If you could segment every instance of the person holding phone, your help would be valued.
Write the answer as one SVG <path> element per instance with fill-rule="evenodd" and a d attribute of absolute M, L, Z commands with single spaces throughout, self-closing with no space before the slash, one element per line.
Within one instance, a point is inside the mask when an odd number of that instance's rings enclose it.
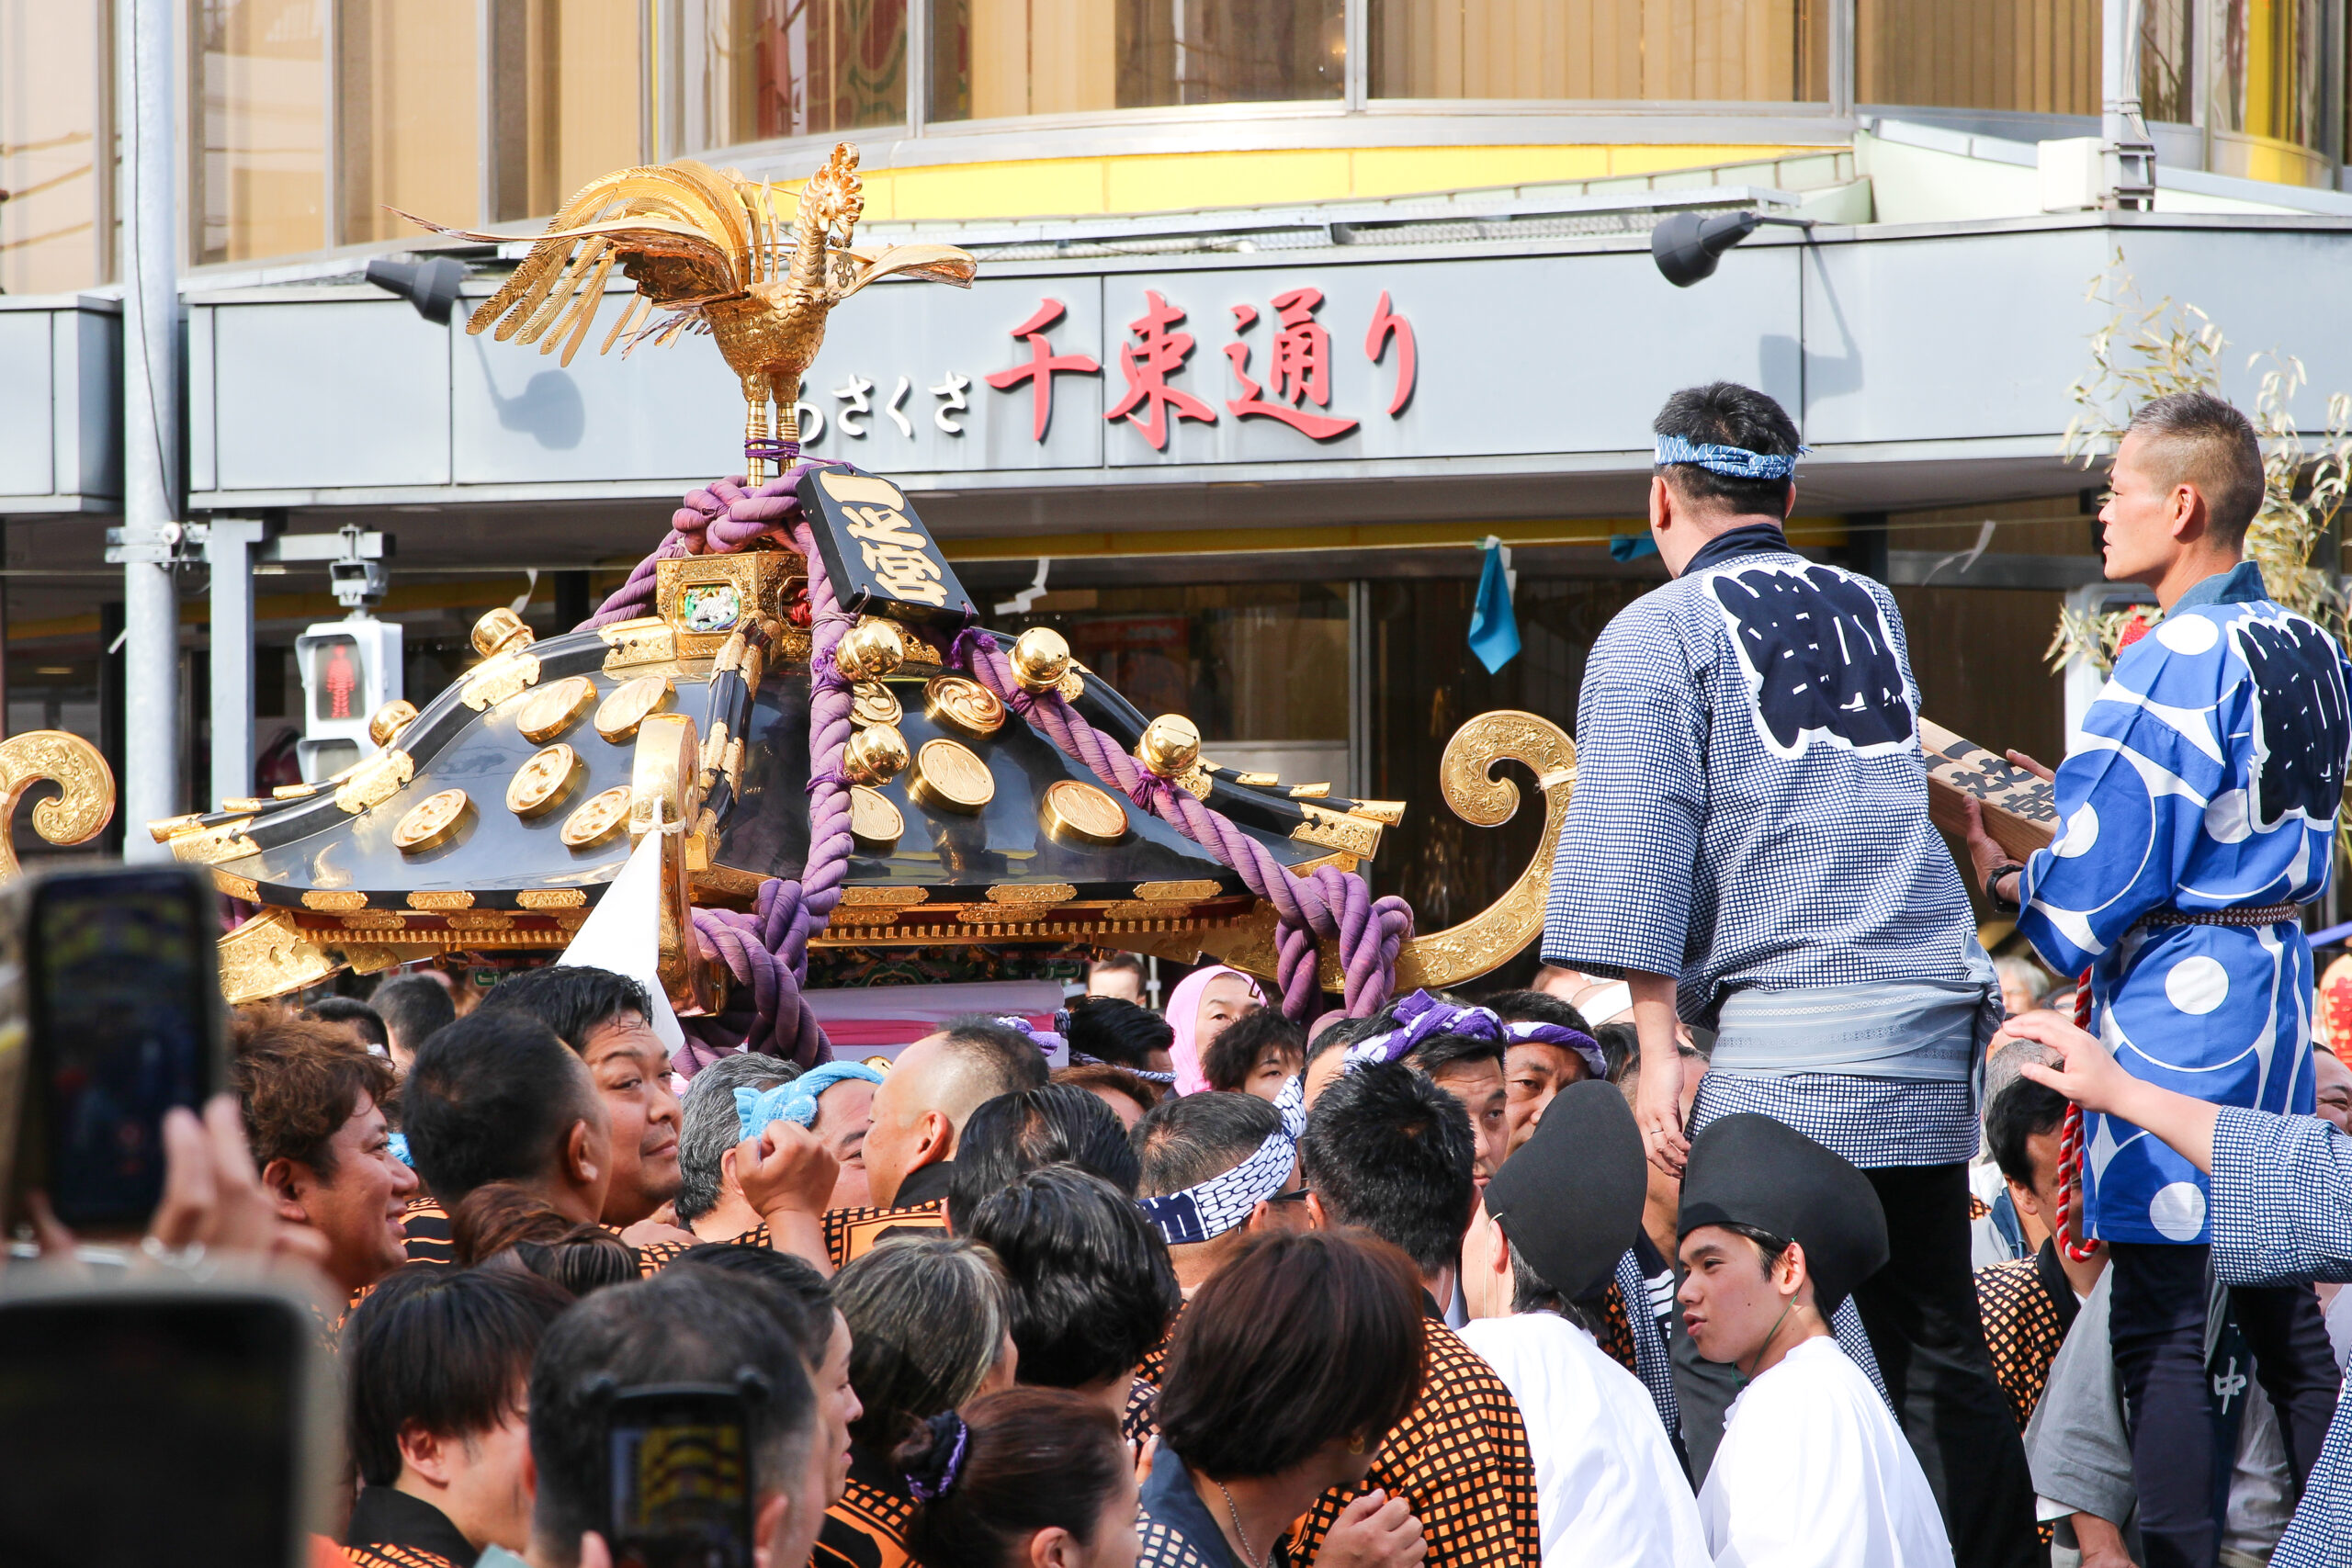
<path fill-rule="evenodd" d="M 825 1512 L 828 1459 L 820 1435 L 823 1423 L 801 1353 L 772 1308 L 770 1288 L 752 1279 L 707 1269 L 684 1269 L 600 1292 L 567 1311 L 549 1330 L 534 1361 L 529 1394 L 529 1453 L 537 1476 L 529 1545 L 519 1560 L 529 1568 L 795 1568 L 808 1562 Z M 514 1568 L 515 1555 L 497 1547 L 483 1552 L 477 1568 Z"/>

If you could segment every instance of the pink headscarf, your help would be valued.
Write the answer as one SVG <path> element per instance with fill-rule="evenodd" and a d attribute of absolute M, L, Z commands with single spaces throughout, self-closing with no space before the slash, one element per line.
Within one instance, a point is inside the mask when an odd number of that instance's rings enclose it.
<path fill-rule="evenodd" d="M 1180 1096 L 1204 1092 L 1208 1089 L 1194 1038 L 1202 998 L 1210 983 L 1225 975 L 1243 978 L 1252 998 L 1264 1006 L 1265 997 L 1255 979 L 1230 966 L 1212 965 L 1194 971 L 1176 986 L 1170 995 L 1164 1015 L 1175 1033 L 1170 1052 L 1176 1076 L 1176 1091 Z"/>

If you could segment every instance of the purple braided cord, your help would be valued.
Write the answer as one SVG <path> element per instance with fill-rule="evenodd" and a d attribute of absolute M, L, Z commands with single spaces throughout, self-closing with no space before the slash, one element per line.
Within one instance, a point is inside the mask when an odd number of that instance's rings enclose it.
<path fill-rule="evenodd" d="M 805 557 L 812 622 L 810 728 L 810 848 L 801 878 L 763 882 L 752 912 L 697 908 L 691 913 L 704 958 L 724 964 L 734 983 L 732 1007 L 722 1016 L 681 1020 L 687 1036 L 673 1065 L 688 1077 L 719 1055 L 741 1049 L 774 1055 L 807 1066 L 831 1058 L 831 1046 L 804 996 L 808 942 L 826 924 L 846 881 L 851 849 L 847 782 L 840 767 L 851 729 L 852 694 L 834 666 L 833 650 L 854 619 L 835 602 L 813 536 L 793 494 L 801 476 L 820 464 L 808 461 L 750 491 L 742 478 L 717 480 L 686 495 L 663 542 L 579 629 L 590 629 L 653 613 L 658 561 L 690 555 L 732 553 L 771 535 L 787 534 Z"/>
<path fill-rule="evenodd" d="M 1237 873 L 1252 892 L 1273 906 L 1277 913 L 1277 970 L 1284 1013 L 1304 1022 L 1317 1004 L 1320 937 L 1335 941 L 1344 962 L 1344 1002 L 1351 1017 L 1366 1017 L 1381 1010 L 1393 990 L 1396 958 L 1413 924 L 1409 905 L 1393 895 L 1374 899 L 1363 877 L 1326 866 L 1303 878 L 1293 875 L 1262 844 L 1185 791 L 1156 777 L 1086 720 L 1055 690 L 1034 694 L 1019 684 L 1001 649 L 985 633 L 967 629 L 954 643 L 950 656 L 1066 753 L 1088 767 L 1099 779 L 1169 823 Z"/>

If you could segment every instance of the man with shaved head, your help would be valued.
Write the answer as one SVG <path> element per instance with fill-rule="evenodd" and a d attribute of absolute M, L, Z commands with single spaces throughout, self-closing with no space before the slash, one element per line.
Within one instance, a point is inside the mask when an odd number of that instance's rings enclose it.
<path fill-rule="evenodd" d="M 864 1153 L 874 1208 L 833 1211 L 826 1216 L 826 1247 L 837 1268 L 862 1253 L 892 1228 L 937 1228 L 943 1224 L 944 1202 L 958 1140 L 972 1112 L 989 1099 L 1044 1087 L 1049 1076 L 1045 1054 L 1030 1037 L 983 1014 L 949 1019 L 939 1031 L 903 1048 L 874 1094 Z"/>
<path fill-rule="evenodd" d="M 2061 838 L 2018 865 L 1988 837 L 1972 803 L 1970 852 L 1982 886 L 2059 974 L 2090 971 L 2091 1024 L 2132 1077 L 2215 1104 L 2309 1116 L 2315 1101 L 2307 1015 L 2314 970 L 2299 908 L 2326 892 L 2352 741 L 2346 660 L 2324 629 L 2275 602 L 2243 543 L 2267 495 L 2261 443 L 2245 414 L 2209 392 L 2160 397 L 2136 412 L 2116 452 L 2102 520 L 2106 577 L 2146 585 L 2161 614 L 2126 636 L 2107 684 L 2085 716 L 2080 744 L 2053 774 L 2014 751 L 2010 759 L 2052 781 Z M 2109 1244 L 2111 1351 L 2130 1410 L 2141 1532 L 2151 1568 L 2214 1562 L 2223 1520 L 2214 1466 L 2221 1393 L 2205 1371 L 2211 1239 L 2209 1178 L 2188 1158 L 2124 1121 L 2086 1111 L 2082 1170 L 2085 1231 Z M 2307 1286 L 2232 1290 L 2232 1308 L 2276 1412 L 2299 1486 L 2310 1476 L 2336 1403 L 2338 1382 L 2316 1299 Z"/>

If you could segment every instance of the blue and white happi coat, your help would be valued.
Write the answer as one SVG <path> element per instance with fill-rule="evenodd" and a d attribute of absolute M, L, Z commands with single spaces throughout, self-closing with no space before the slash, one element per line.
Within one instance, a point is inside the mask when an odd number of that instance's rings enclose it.
<path fill-rule="evenodd" d="M 1577 721 L 1577 778 L 1546 902 L 1544 960 L 1590 973 L 1677 975 L 1680 1016 L 1710 1028 L 1740 995 L 1853 997 L 1921 982 L 1968 993 L 1988 976 L 1953 860 L 1928 819 L 1927 782 L 1916 730 L 1918 702 L 1899 610 L 1883 584 L 1794 553 L 1777 527 L 1733 529 L 1704 546 L 1677 579 L 1643 595 L 1609 622 L 1587 661 Z M 1863 1168 L 1962 1162 L 1975 1154 L 1979 1136 L 1966 1040 L 1934 1077 L 1886 1054 L 1822 1052 L 1819 1066 L 1741 1070 L 1721 1045 L 1691 1113 L 1693 1132 L 1722 1114 L 1755 1111 L 1791 1124 Z"/>
<path fill-rule="evenodd" d="M 2325 891 L 2352 739 L 2345 656 L 2319 626 L 2268 601 L 2257 568 L 2245 563 L 2192 588 L 2148 636 L 2121 652 L 2054 784 L 2062 837 L 2031 857 L 2023 874 L 2021 931 L 2062 974 L 2090 968 L 2098 1030 L 2120 1064 L 2136 1077 L 2212 1103 L 2295 1114 L 2313 1109 L 2311 950 L 2295 919 L 2258 925 L 2148 924 L 2152 911 L 2195 912 L 2302 904 Z M 2084 1180 L 2090 1233 L 2110 1241 L 2188 1244 L 2209 1240 L 2207 1181 L 2187 1160 L 2128 1122 L 2086 1113 Z"/>

